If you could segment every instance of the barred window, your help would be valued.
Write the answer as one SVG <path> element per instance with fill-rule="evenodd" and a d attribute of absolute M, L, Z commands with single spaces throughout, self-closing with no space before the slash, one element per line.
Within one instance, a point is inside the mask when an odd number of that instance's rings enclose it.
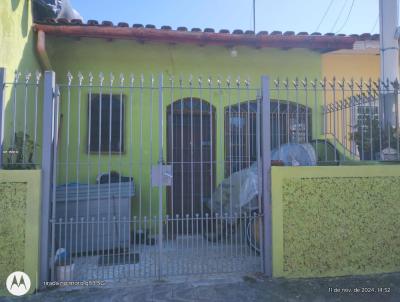
<path fill-rule="evenodd" d="M 89 143 L 88 147 L 89 153 L 107 153 L 109 152 L 116 153 L 124 152 L 124 96 L 117 95 L 101 94 L 92 94 L 88 100 L 88 129 Z M 110 141 L 110 134 L 111 136 L 111 144 Z"/>
<path fill-rule="evenodd" d="M 255 100 L 252 100 L 225 107 L 225 176 L 227 177 L 233 173 L 248 167 L 257 160 L 257 120 L 257 104 Z M 312 109 L 298 103 L 282 100 L 271 100 L 270 114 L 271 118 L 271 148 L 275 149 L 286 143 L 303 143 L 310 142 L 312 138 Z"/>

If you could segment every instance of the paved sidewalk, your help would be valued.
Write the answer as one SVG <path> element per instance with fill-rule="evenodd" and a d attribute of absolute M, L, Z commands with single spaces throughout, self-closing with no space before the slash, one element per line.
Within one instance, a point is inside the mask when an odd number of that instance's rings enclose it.
<path fill-rule="evenodd" d="M 220 277 L 208 277 L 152 282 L 111 283 L 102 287 L 60 288 L 44 291 L 28 297 L 18 298 L 0 298 L 0 301 L 49 301 L 88 302 L 97 301 L 136 301 L 140 302 L 151 301 L 178 301 L 182 302 L 191 301 L 224 302 L 266 301 L 281 302 L 285 301 L 292 302 L 296 301 L 314 302 L 331 301 L 394 302 L 400 301 L 400 273 L 393 274 L 375 275 L 370 276 L 314 279 L 268 279 L 258 275 L 238 276 L 227 275 Z M 336 293 L 339 289 L 342 293 Z"/>

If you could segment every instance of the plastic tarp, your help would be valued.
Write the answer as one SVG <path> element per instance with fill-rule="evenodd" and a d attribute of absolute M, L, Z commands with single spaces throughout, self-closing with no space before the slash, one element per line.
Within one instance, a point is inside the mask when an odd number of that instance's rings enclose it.
<path fill-rule="evenodd" d="M 213 214 L 217 213 L 221 216 L 227 215 L 231 216 L 237 214 L 238 216 L 240 212 L 250 212 L 258 209 L 258 174 L 257 163 L 253 163 L 250 167 L 234 173 L 229 177 L 223 180 L 218 186 L 209 199 L 205 200 L 206 207 L 211 210 Z"/>
<path fill-rule="evenodd" d="M 232 216 L 241 212 L 250 213 L 258 209 L 258 196 L 259 190 L 258 185 L 258 169 L 256 161 L 248 168 L 236 172 L 221 182 L 209 198 L 203 201 L 213 214 L 226 215 Z M 316 165 L 316 154 L 314 148 L 309 144 L 298 144 L 291 143 L 280 146 L 280 148 L 272 151 L 272 160 L 282 160 L 286 166 L 311 166 Z"/>
<path fill-rule="evenodd" d="M 272 149 L 271 158 L 273 160 L 278 160 L 283 161 L 285 166 L 315 166 L 317 163 L 317 159 L 315 150 L 311 144 L 303 144 L 290 143 L 279 146 L 281 147 L 273 150 Z"/>

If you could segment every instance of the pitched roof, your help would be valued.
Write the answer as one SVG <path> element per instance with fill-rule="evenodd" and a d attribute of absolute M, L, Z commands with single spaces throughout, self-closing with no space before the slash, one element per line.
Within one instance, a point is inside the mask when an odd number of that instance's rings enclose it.
<path fill-rule="evenodd" d="M 245 45 L 259 48 L 266 47 L 289 49 L 290 48 L 305 48 L 323 52 L 344 49 L 352 49 L 355 42 L 361 40 L 379 40 L 379 35 L 364 34 L 360 35 L 348 35 L 328 33 L 323 35 L 317 32 L 309 34 L 305 32 L 296 33 L 292 31 L 280 32 L 282 31 L 261 31 L 256 34 L 249 30 L 245 31 L 237 29 L 230 32 L 229 30 L 223 29 L 218 32 L 211 28 L 206 28 L 202 30 L 199 28 L 193 28 L 190 30 L 185 27 L 179 27 L 174 30 L 169 26 L 164 26 L 157 28 L 153 25 L 134 24 L 130 27 L 128 23 L 122 22 L 115 25 L 110 21 L 99 22 L 95 20 L 90 20 L 83 24 L 81 20 L 49 19 L 46 22 L 34 24 L 34 28 L 51 35 L 62 36 L 83 37 L 113 39 L 134 39 L 142 41 L 156 41 L 168 43 L 189 43 L 201 45 L 221 45 L 228 46 Z"/>

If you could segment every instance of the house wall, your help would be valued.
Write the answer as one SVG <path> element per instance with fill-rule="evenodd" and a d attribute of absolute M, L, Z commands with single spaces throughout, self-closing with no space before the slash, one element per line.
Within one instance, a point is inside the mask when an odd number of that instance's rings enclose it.
<path fill-rule="evenodd" d="M 158 189 L 152 190 L 150 186 L 150 166 L 158 162 L 159 121 L 158 102 L 158 75 L 163 72 L 165 85 L 169 86 L 169 77 L 173 76 L 177 87 L 179 76 L 183 77 L 185 90 L 163 88 L 164 107 L 162 115 L 165 123 L 167 105 L 183 97 L 199 97 L 213 104 L 216 109 L 216 127 L 217 185 L 224 176 L 223 110 L 225 106 L 242 101 L 254 100 L 257 94 L 256 90 L 243 91 L 238 94 L 235 89 L 229 90 L 189 89 L 188 78 L 193 74 L 193 86 L 198 87 L 198 75 L 204 78 L 204 87 L 208 87 L 207 78 L 209 75 L 215 80 L 220 76 L 224 86 L 228 76 L 232 76 L 232 86 L 235 87 L 237 75 L 243 80 L 249 78 L 251 87 L 259 89 L 261 75 L 266 74 L 272 78 L 279 77 L 284 78 L 307 77 L 312 78 L 321 76 L 321 62 L 319 53 L 301 49 L 284 50 L 267 48 L 261 49 L 246 47 L 235 47 L 236 52 L 232 53 L 229 48 L 217 46 L 178 45 L 154 43 L 141 43 L 134 41 L 106 41 L 102 39 L 74 39 L 47 36 L 47 47 L 52 65 L 57 75 L 57 82 L 65 85 L 61 87 L 61 110 L 62 118 L 60 136 L 58 175 L 58 183 L 78 182 L 93 183 L 98 173 L 111 169 L 126 175 L 134 175 L 136 186 L 136 195 L 133 200 L 134 214 L 138 215 L 139 201 L 142 200 L 142 212 L 153 215 L 151 209 L 158 209 Z M 88 74 L 92 71 L 94 86 L 99 84 L 98 76 L 101 71 L 105 75 L 104 86 L 110 85 L 110 72 L 115 75 L 113 94 L 125 94 L 125 144 L 127 148 L 121 156 L 117 154 L 97 156 L 87 154 L 88 120 L 88 96 L 89 88 L 68 87 L 67 72 L 73 74 L 72 85 L 78 84 L 77 74 L 81 71 L 84 76 L 84 83 L 88 84 Z M 128 88 L 118 89 L 120 72 L 125 75 L 125 85 L 130 85 L 129 74 L 135 73 L 135 82 L 133 92 Z M 132 106 L 132 129 L 130 125 L 130 95 L 133 95 Z M 141 73 L 143 72 L 145 89 L 139 90 Z M 163 130 L 164 150 L 164 159 L 166 151 L 166 126 Z M 151 84 L 150 76 L 155 76 L 154 91 L 148 88 Z M 100 87 L 94 87 L 91 92 L 100 93 Z M 110 93 L 110 88 L 103 88 L 102 93 Z M 128 145 L 132 136 L 132 148 Z M 299 100 L 304 103 L 301 93 Z"/>
<path fill-rule="evenodd" d="M 40 204 L 40 184 L 41 174 L 40 170 L 21 171 L 2 170 L 0 173 L 0 276 L 0 295 L 9 295 L 5 285 L 6 280 L 9 274 L 15 271 L 23 271 L 29 275 L 31 282 L 30 294 L 38 288 L 39 250 Z"/>
<path fill-rule="evenodd" d="M 328 81 L 335 77 L 339 80 L 344 78 L 349 81 L 352 78 L 357 81 L 361 79 L 366 80 L 370 79 L 376 80 L 380 75 L 380 58 L 379 54 L 355 52 L 353 53 L 337 51 L 338 52 L 327 53 L 322 55 L 322 75 L 327 77 Z"/>
<path fill-rule="evenodd" d="M 400 271 L 400 236 L 398 230 L 400 226 L 399 218 L 400 210 L 399 196 L 400 192 L 400 166 L 381 166 L 323 167 L 272 167 L 272 179 L 273 273 L 274 277 L 320 277 L 391 272 Z"/>
<path fill-rule="evenodd" d="M 272 77 L 319 77 L 321 73 L 320 53 L 302 49 L 293 49 L 285 50 L 269 48 L 257 49 L 253 47 L 237 46 L 233 48 L 237 51 L 232 53 L 231 48 L 218 46 L 202 46 L 187 44 L 173 44 L 116 40 L 110 41 L 98 39 L 83 38 L 79 39 L 55 37 L 48 36 L 48 48 L 51 60 L 55 70 L 61 74 L 59 81 L 66 83 L 66 75 L 68 71 L 75 72 L 80 71 L 84 73 L 92 72 L 96 76 L 100 71 L 107 73 L 112 72 L 116 74 L 123 73 L 128 74 L 133 73 L 138 74 L 143 73 L 147 75 L 163 72 L 166 76 L 170 75 L 187 77 L 191 74 L 195 76 L 201 75 L 205 77 L 210 75 L 215 77 L 219 75 L 225 78 L 230 75 L 234 78 L 239 75 L 243 78 L 249 77 L 252 83 L 258 83 L 261 75 L 266 74 Z"/>
<path fill-rule="evenodd" d="M 34 34 L 31 28 L 32 23 L 31 0 L 11 0 L 9 1 L 1 1 L 0 6 L 0 67 L 6 67 L 8 72 L 7 80 L 11 82 L 14 78 L 14 73 L 17 69 L 23 73 L 27 71 L 31 72 L 40 69 L 34 50 L 35 41 Z"/>
<path fill-rule="evenodd" d="M 31 10 L 32 0 L 9 0 L 0 2 L 0 67 L 6 68 L 6 80 L 8 83 L 5 88 L 5 114 L 4 149 L 8 149 L 10 142 L 14 136 L 14 132 L 23 131 L 26 122 L 26 132 L 33 140 L 35 123 L 33 114 L 35 111 L 35 99 L 36 91 L 34 86 L 31 85 L 25 86 L 25 74 L 31 73 L 30 83 L 36 83 L 35 77 L 36 71 L 42 72 L 35 53 L 35 45 L 36 41 L 35 34 L 31 27 L 33 23 Z M 38 100 L 38 116 L 41 116 L 42 86 L 37 90 Z M 14 80 L 16 70 L 21 73 L 19 80 L 22 85 L 14 86 L 11 84 Z M 38 130 L 38 140 L 39 142 L 42 134 Z M 37 126 L 40 130 L 41 124 L 39 119 Z M 27 111 L 27 120 L 23 117 Z"/>

